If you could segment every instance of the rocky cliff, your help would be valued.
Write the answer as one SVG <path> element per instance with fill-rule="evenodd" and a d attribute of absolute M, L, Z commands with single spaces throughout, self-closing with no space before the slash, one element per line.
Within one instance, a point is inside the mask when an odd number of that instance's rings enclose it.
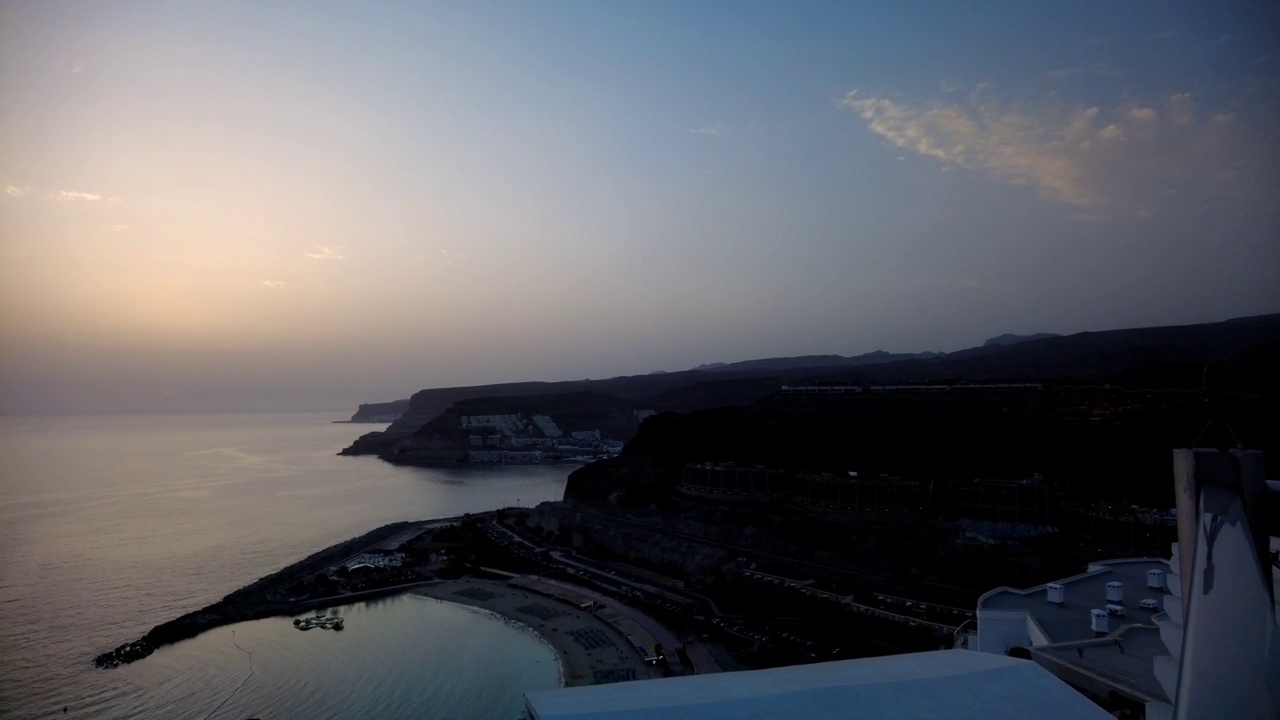
<path fill-rule="evenodd" d="M 512 415 L 521 416 L 527 422 L 534 416 L 549 416 L 565 436 L 575 431 L 599 431 L 601 438 L 622 441 L 630 439 L 638 429 L 640 415 L 632 402 L 614 396 L 590 392 L 509 397 L 474 397 L 454 402 L 430 420 L 415 428 L 403 421 L 395 424 L 385 432 L 366 434 L 342 453 L 347 455 L 374 454 L 391 463 L 430 466 L 452 465 L 464 462 L 469 450 L 470 431 L 462 429 L 462 416 Z"/>
<path fill-rule="evenodd" d="M 638 426 L 636 411 L 687 411 L 723 405 L 739 405 L 760 399 L 775 391 L 781 380 L 770 376 L 739 378 L 690 371 L 679 373 L 622 377 L 605 380 L 550 383 L 522 383 L 423 390 L 413 396 L 403 414 L 385 430 L 364 434 L 343 451 L 342 455 L 377 455 L 393 462 L 411 455 L 403 452 L 405 445 L 430 423 L 452 409 L 456 414 L 547 414 L 570 430 L 599 429 L 606 438 L 625 441 L 634 434 Z"/>
<path fill-rule="evenodd" d="M 402 399 L 389 402 L 361 404 L 348 422 L 355 423 L 374 423 L 393 422 L 401 417 L 409 407 L 410 399 Z"/>

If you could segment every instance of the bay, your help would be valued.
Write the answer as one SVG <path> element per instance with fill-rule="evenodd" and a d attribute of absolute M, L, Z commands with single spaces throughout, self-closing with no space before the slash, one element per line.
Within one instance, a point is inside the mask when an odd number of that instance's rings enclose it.
<path fill-rule="evenodd" d="M 458 471 L 395 467 L 372 458 L 336 456 L 356 435 L 382 426 L 332 424 L 333 414 L 0 418 L 0 668 L 0 717 L 197 718 L 246 675 L 245 657 L 232 644 L 226 627 L 164 650 L 129 667 L 109 672 L 92 667 L 94 655 L 140 636 L 155 625 L 201 607 L 250 582 L 329 545 L 392 521 L 442 517 L 561 498 L 569 467 L 527 466 Z M 272 699 L 257 717 L 491 717 L 495 706 L 442 706 L 440 698 L 504 694 L 513 687 L 494 685 L 483 671 L 425 680 L 414 664 L 390 661 L 407 653 L 413 634 L 388 632 L 382 644 L 361 647 L 350 623 L 345 634 L 331 633 L 354 651 L 341 655 L 354 682 L 318 696 L 326 709 L 288 691 L 314 696 L 314 687 L 289 684 L 327 661 L 323 650 L 297 650 L 279 671 L 256 674 L 240 693 Z M 534 640 L 515 653 L 505 623 L 464 609 L 427 611 L 416 598 L 397 598 L 361 607 L 367 628 L 418 627 L 434 639 L 426 645 L 435 657 L 480 650 L 475 667 L 483 669 L 513 655 L 524 663 L 511 682 L 547 688 L 549 651 Z M 273 649 L 320 641 L 325 631 L 300 632 L 284 626 L 287 643 L 269 639 L 256 659 L 271 668 Z M 395 708 L 373 708 L 357 689 L 376 686 L 407 688 Z M 271 637 L 272 619 L 245 624 L 246 637 Z M 468 634 L 447 631 L 466 617 Z M 310 715 L 289 715 L 288 707 L 307 708 Z M 172 678 L 190 675 L 188 686 Z"/>

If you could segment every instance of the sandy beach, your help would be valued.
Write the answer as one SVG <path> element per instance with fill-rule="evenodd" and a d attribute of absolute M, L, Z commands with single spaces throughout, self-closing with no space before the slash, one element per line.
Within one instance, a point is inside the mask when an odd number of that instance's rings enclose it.
<path fill-rule="evenodd" d="M 592 612 L 581 610 L 577 606 L 533 592 L 499 582 L 469 578 L 444 581 L 415 589 L 411 592 L 441 600 L 463 604 L 494 612 L 531 628 L 556 650 L 560 660 L 565 686 L 580 686 L 661 676 L 656 668 L 646 666 L 637 652 L 620 632 Z"/>

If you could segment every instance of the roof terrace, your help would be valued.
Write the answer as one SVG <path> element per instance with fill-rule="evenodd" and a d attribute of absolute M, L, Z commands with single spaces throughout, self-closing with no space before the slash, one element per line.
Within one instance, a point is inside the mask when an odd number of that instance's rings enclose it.
<path fill-rule="evenodd" d="M 1126 612 L 1123 623 L 1145 623 L 1158 611 L 1145 610 L 1140 607 L 1141 600 L 1150 598 L 1159 601 L 1162 608 L 1165 589 L 1148 588 L 1148 570 L 1168 571 L 1167 561 L 1156 558 L 1141 558 L 1104 561 L 1091 564 L 1085 573 L 1052 583 L 1063 588 L 1063 603 L 1048 602 L 1048 584 L 1024 590 L 1002 587 L 985 593 L 978 601 L 980 633 L 981 629 L 981 613 L 985 610 L 1023 611 L 1029 615 L 1044 637 L 1036 637 L 1033 630 L 1029 637 L 1032 645 L 1068 642 L 1095 638 L 1096 634 L 1090 624 L 1090 609 L 1103 609 L 1109 604 L 1124 606 Z M 1123 602 L 1107 600 L 1107 583 L 1122 582 Z"/>

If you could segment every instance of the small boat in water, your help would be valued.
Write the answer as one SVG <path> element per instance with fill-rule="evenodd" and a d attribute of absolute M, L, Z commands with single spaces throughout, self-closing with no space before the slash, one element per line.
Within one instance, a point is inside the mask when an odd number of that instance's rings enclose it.
<path fill-rule="evenodd" d="M 293 621 L 294 626 L 301 630 L 308 630 L 314 628 L 342 630 L 344 626 L 344 619 L 340 616 L 326 616 L 323 611 L 317 611 L 315 615 L 303 618 L 295 618 Z"/>

